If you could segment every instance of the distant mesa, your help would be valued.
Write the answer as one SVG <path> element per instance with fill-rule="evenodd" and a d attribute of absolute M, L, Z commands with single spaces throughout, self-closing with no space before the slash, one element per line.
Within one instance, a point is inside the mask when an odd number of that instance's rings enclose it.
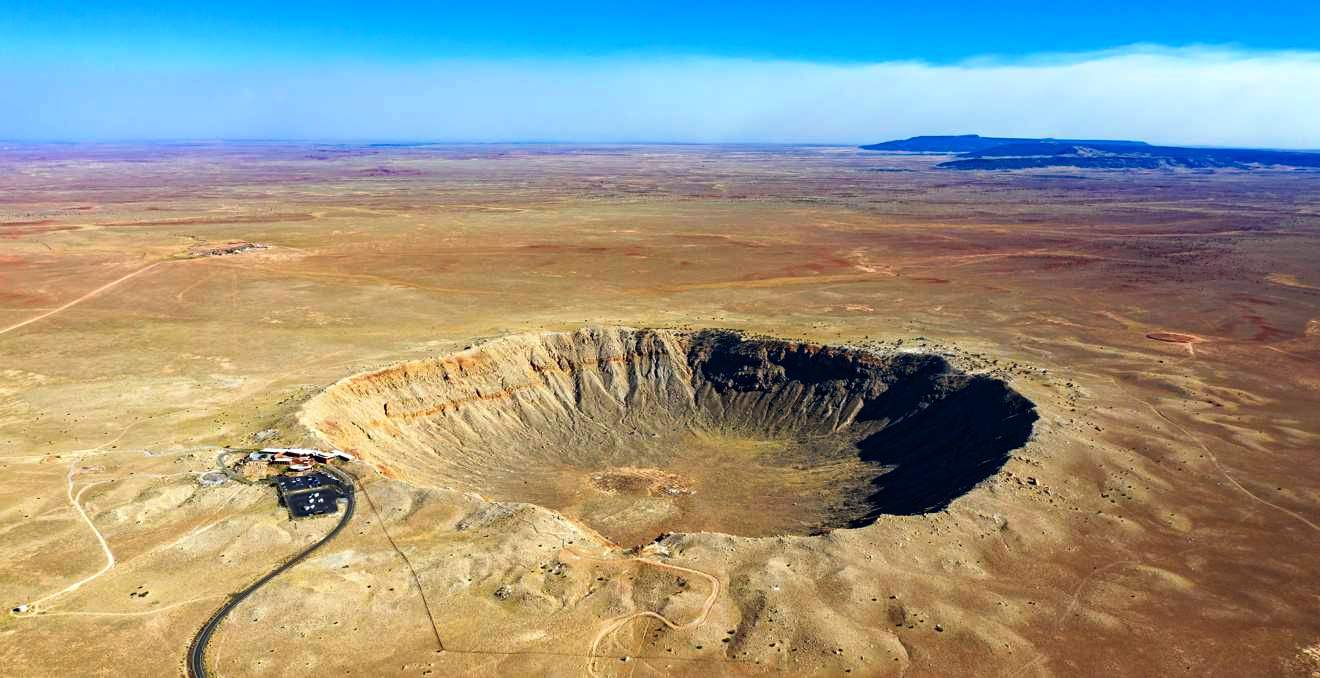
<path fill-rule="evenodd" d="M 1054 167 L 1071 167 L 1093 169 L 1231 169 L 1247 170 L 1267 167 L 1286 168 L 1320 168 L 1320 153 L 1257 149 L 1156 146 L 1140 141 L 1122 140 L 1092 140 L 983 137 L 978 135 L 946 135 L 942 136 L 922 136 L 861 146 L 864 150 L 919 153 L 956 154 L 958 158 L 937 164 L 942 169 L 977 170 L 1009 170 Z"/>
<path fill-rule="evenodd" d="M 1085 140 L 989 137 L 984 137 L 974 134 L 964 135 L 928 135 L 861 146 L 865 150 L 906 152 L 943 153 L 972 153 L 993 149 L 1000 146 L 1019 144 L 1047 144 L 1105 146 L 1146 146 L 1145 142 L 1121 140 Z"/>

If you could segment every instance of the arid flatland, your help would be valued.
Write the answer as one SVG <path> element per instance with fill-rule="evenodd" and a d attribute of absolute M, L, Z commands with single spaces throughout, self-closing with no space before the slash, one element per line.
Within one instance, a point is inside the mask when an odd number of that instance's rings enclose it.
<path fill-rule="evenodd" d="M 331 528 L 329 516 L 292 521 L 265 486 L 198 483 L 226 446 L 339 444 L 363 458 L 344 467 L 361 481 L 356 515 L 338 538 L 240 605 L 217 631 L 207 656 L 216 675 L 676 675 L 1317 676 L 1320 656 L 1320 173 L 1308 171 L 947 171 L 934 166 L 948 157 L 883 155 L 842 147 L 674 146 L 369 146 L 294 144 L 0 146 L 0 508 L 0 598 L 32 610 L 0 618 L 0 664 L 15 675 L 180 675 L 190 639 L 222 601 Z M 934 355 L 954 373 L 1002 383 L 1035 407 L 1029 441 L 1011 443 L 972 488 L 933 512 L 867 512 L 834 501 L 788 509 L 790 481 L 814 498 L 859 479 L 863 466 L 811 466 L 831 448 L 748 434 L 741 421 L 710 424 L 750 395 L 702 401 L 690 359 L 672 361 L 682 378 L 644 392 L 684 396 L 654 410 L 684 425 L 683 434 L 586 409 L 570 391 L 533 401 L 549 365 L 514 363 L 529 392 L 442 381 L 448 366 L 413 381 L 371 379 L 507 347 L 624 330 L 648 327 L 669 343 L 717 328 L 785 341 L 806 355 L 830 347 L 887 362 Z M 792 378 L 765 387 L 820 421 L 859 406 L 851 391 L 807 387 L 854 377 Z M 729 382 L 778 373 L 780 357 L 760 370 L 720 372 Z M 481 404 L 467 419 L 439 420 L 452 402 Z M 658 537 L 675 515 L 681 529 L 640 551 L 616 548 Z M 331 402 L 338 390 L 358 388 L 376 400 Z M 565 448 L 585 461 L 538 469 Z M 597 443 L 612 452 L 608 466 L 586 461 Z M 971 448 L 974 437 L 949 435 L 947 445 Z"/>

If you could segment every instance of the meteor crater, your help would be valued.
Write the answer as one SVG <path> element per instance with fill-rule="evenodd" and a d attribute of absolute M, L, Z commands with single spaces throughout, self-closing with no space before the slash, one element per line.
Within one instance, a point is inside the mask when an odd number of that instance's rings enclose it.
<path fill-rule="evenodd" d="M 625 546 L 642 543 L 664 532 L 713 531 L 743 536 L 806 535 L 870 524 L 883 514 L 908 515 L 939 511 L 998 471 L 1014 450 L 1027 442 L 1037 418 L 1033 404 L 997 378 L 961 372 L 937 355 L 910 353 L 883 354 L 712 330 L 689 332 L 591 326 L 574 332 L 513 335 L 442 357 L 409 362 L 347 378 L 312 399 L 302 411 L 303 422 L 330 444 L 356 453 L 385 473 L 416 484 L 478 492 L 489 500 L 527 502 L 563 512 Z"/>

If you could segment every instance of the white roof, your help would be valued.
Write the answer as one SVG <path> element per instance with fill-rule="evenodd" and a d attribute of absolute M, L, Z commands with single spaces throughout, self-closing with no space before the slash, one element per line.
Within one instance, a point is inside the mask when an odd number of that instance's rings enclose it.
<path fill-rule="evenodd" d="M 269 447 L 267 448 L 262 448 L 260 452 L 275 454 L 299 456 L 312 456 L 325 459 L 338 457 L 350 461 L 354 460 L 353 456 L 340 450 L 336 449 L 329 451 L 330 452 L 309 448 L 291 448 Z"/>

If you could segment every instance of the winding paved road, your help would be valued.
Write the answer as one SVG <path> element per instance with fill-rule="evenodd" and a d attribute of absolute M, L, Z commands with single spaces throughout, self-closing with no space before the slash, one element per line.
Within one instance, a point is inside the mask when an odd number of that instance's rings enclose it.
<path fill-rule="evenodd" d="M 243 590 L 235 594 L 209 618 L 194 638 L 189 648 L 187 656 L 187 674 L 192 678 L 204 678 L 208 675 L 205 665 L 205 652 L 207 644 L 216 630 L 227 615 L 253 593 L 279 575 L 288 570 L 306 558 L 322 546 L 336 537 L 349 522 L 354 514 L 356 502 L 353 481 L 342 472 L 327 466 L 317 465 L 317 469 L 329 473 L 339 479 L 347 491 L 347 504 L 338 524 L 325 536 L 271 571 Z"/>

